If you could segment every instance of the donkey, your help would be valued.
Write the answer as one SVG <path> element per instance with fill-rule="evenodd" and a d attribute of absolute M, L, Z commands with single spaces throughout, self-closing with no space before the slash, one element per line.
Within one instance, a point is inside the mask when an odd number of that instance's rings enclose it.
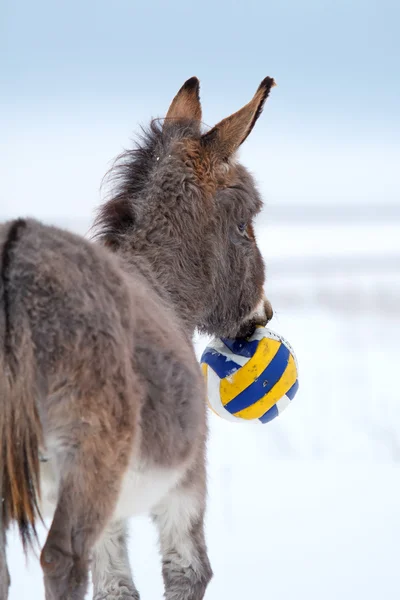
<path fill-rule="evenodd" d="M 272 317 L 272 309 L 264 294 L 264 268 L 251 223 L 263 204 L 251 176 L 234 155 L 255 125 L 274 81 L 268 77 L 263 80 L 250 103 L 206 132 L 202 131 L 198 78 L 192 77 L 180 88 L 163 120 L 153 120 L 135 149 L 124 153 L 116 163 L 114 193 L 98 212 L 92 241 L 29 218 L 10 221 L 0 226 L 0 396 L 0 600 L 7 600 L 10 580 L 6 562 L 6 532 L 12 522 L 17 523 L 25 550 L 34 542 L 39 516 L 53 519 L 40 557 L 47 600 L 83 600 L 91 568 L 95 600 L 139 600 L 129 564 L 126 540 L 126 519 L 135 514 L 150 514 L 159 532 L 166 600 L 201 600 L 212 576 L 204 534 L 206 495 L 205 459 L 207 431 L 205 392 L 201 373 L 191 341 L 195 330 L 217 336 L 243 336 Z"/>

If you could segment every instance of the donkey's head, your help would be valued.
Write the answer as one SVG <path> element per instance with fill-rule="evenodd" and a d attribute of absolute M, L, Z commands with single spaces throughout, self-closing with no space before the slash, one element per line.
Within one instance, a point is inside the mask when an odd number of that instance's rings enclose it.
<path fill-rule="evenodd" d="M 237 112 L 226 118 L 206 133 L 202 132 L 198 79 L 190 78 L 175 96 L 164 121 L 153 121 L 138 147 L 123 154 L 115 170 L 117 188 L 112 198 L 102 207 L 97 221 L 100 239 L 109 247 L 141 264 L 142 271 L 145 264 L 157 284 L 188 326 L 217 336 L 233 336 L 248 333 L 256 323 L 264 324 L 272 317 L 272 310 L 263 293 L 264 267 L 254 234 L 253 220 L 263 205 L 251 175 L 235 158 L 236 152 L 251 131 L 260 115 L 274 81 L 267 76 L 261 83 L 252 100 Z"/>

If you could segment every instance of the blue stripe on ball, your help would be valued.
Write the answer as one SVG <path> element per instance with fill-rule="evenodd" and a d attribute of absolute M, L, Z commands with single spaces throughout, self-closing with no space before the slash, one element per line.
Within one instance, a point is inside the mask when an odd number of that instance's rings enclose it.
<path fill-rule="evenodd" d="M 252 405 L 268 393 L 279 380 L 282 376 L 288 364 L 290 354 L 288 349 L 285 345 L 281 344 L 278 351 L 270 363 L 257 379 L 257 380 L 246 388 L 246 389 L 225 405 L 225 407 L 232 415 Z"/>
<path fill-rule="evenodd" d="M 290 389 L 286 392 L 286 396 L 289 397 L 290 400 L 292 400 L 297 392 L 299 385 L 298 380 L 296 380 L 296 381 Z"/>
<path fill-rule="evenodd" d="M 276 405 L 274 405 L 259 419 L 264 424 L 272 420 L 278 416 L 279 414 L 278 410 Z"/>
<path fill-rule="evenodd" d="M 260 341 L 256 340 L 249 342 L 245 340 L 234 340 L 225 338 L 221 338 L 223 343 L 235 354 L 245 357 L 250 358 L 254 355 L 257 349 L 259 342 Z"/>
<path fill-rule="evenodd" d="M 221 379 L 231 375 L 239 369 L 240 369 L 240 365 L 224 356 L 214 349 L 206 349 L 201 358 L 201 362 L 208 364 L 214 371 L 218 376 Z"/>

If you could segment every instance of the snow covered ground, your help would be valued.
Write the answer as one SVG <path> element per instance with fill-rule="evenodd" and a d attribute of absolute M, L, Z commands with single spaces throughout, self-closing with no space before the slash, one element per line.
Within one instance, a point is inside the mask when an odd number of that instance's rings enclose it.
<path fill-rule="evenodd" d="M 209 505 L 207 517 L 207 539 L 215 576 L 206 595 L 207 600 L 250 598 L 254 600 L 338 600 L 398 600 L 400 593 L 399 543 L 400 535 L 400 414 L 399 371 L 400 307 L 400 226 L 395 224 L 356 228 L 304 226 L 260 231 L 262 251 L 270 263 L 268 291 L 277 314 L 270 326 L 284 335 L 296 350 L 300 368 L 300 389 L 291 406 L 277 420 L 261 427 L 227 423 L 210 414 L 209 471 Z M 131 521 L 131 559 L 142 600 L 162 599 L 161 573 L 154 530 L 145 518 Z M 33 557 L 27 567 L 17 538 L 9 536 L 9 563 L 12 577 L 11 600 L 38 600 L 44 598 L 39 565 Z M 196 345 L 199 355 L 207 340 L 198 337 Z M 369 260 L 370 255 L 381 260 L 379 264 Z"/>

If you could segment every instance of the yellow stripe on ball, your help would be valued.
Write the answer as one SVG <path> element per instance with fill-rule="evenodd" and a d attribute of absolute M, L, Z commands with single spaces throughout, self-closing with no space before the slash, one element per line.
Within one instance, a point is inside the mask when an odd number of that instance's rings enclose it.
<path fill-rule="evenodd" d="M 280 341 L 267 338 L 263 338 L 259 343 L 255 354 L 243 367 L 236 372 L 225 379 L 221 379 L 220 394 L 222 403 L 224 406 L 227 404 L 250 385 L 261 375 L 264 370 L 266 365 L 270 363 L 273 358 L 276 354 L 281 344 Z"/>
<path fill-rule="evenodd" d="M 297 372 L 295 362 L 292 354 L 289 359 L 288 364 L 282 376 L 270 391 L 263 397 L 252 405 L 236 413 L 235 416 L 240 417 L 247 420 L 260 418 L 263 415 L 278 401 L 295 382 L 297 377 Z"/>

